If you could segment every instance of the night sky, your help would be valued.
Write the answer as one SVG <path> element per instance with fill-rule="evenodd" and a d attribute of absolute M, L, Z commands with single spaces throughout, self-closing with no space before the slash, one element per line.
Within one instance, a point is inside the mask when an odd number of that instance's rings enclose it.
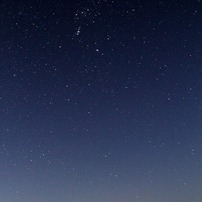
<path fill-rule="evenodd" d="M 0 5 L 0 202 L 202 202 L 202 196 L 202 42 L 202 2 L 198 0 L 187 1 L 105 0 L 10 1 L 2 0 Z"/>

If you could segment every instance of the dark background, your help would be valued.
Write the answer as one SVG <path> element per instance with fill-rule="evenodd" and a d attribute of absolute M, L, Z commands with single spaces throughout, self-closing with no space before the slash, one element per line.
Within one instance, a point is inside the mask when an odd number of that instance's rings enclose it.
<path fill-rule="evenodd" d="M 3 0 L 0 7 L 0 198 L 1 202 L 134 202 L 201 202 L 202 177 L 201 173 L 202 161 L 202 66 L 201 50 L 202 46 L 202 8 L 200 0 L 186 1 L 114 1 L 110 0 L 62 1 L 7 1 Z"/>

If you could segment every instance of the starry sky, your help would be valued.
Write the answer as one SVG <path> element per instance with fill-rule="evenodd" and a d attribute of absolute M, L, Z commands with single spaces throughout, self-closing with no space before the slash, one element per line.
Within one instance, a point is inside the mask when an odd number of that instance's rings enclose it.
<path fill-rule="evenodd" d="M 172 202 L 201 202 L 202 198 L 202 123 L 202 4 L 201 0 L 184 1 L 108 0 L 84 0 L 14 1 L 2 0 L 0 6 L 0 202 Z"/>

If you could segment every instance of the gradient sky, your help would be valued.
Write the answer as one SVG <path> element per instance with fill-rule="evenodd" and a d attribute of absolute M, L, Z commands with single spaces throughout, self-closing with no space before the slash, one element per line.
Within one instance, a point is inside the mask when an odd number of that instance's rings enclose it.
<path fill-rule="evenodd" d="M 201 202 L 202 198 L 202 59 L 202 4 L 201 0 L 183 1 L 136 1 L 104 0 L 10 1 L 2 0 L 0 8 L 0 171 L 0 202 Z"/>

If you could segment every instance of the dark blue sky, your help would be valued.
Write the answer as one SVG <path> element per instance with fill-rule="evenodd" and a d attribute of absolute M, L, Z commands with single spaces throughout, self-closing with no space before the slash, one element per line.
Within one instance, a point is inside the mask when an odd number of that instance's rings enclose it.
<path fill-rule="evenodd" d="M 0 151 L 0 202 L 143 202 L 201 202 L 202 177 L 201 173 L 202 161 L 202 66 L 202 17 L 200 0 L 188 1 L 114 1 L 108 0 L 60 1 L 1 1 L 0 12 Z"/>

